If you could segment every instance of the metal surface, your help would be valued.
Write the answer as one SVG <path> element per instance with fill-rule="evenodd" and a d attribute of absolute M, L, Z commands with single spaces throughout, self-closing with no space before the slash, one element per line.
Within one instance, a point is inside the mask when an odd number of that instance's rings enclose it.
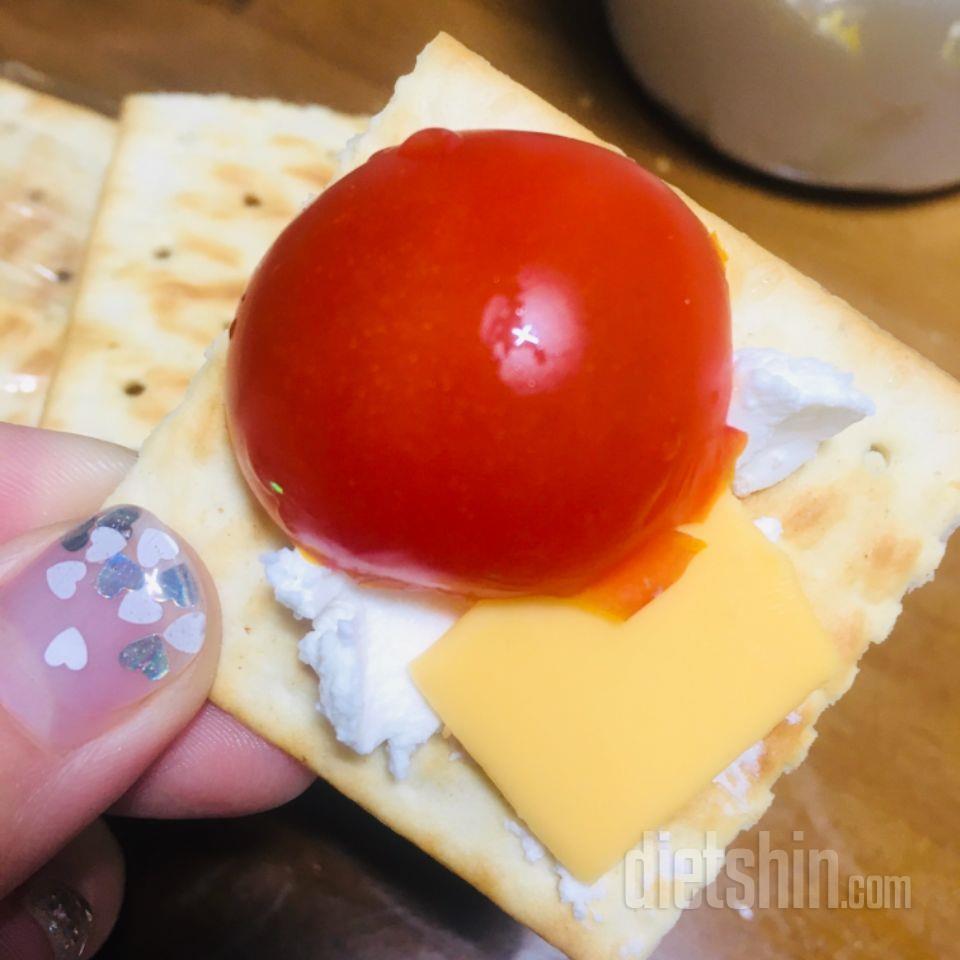
<path fill-rule="evenodd" d="M 960 0 L 724 0 L 607 0 L 618 41 L 634 72 L 652 94 L 720 150 L 759 169 L 792 180 L 849 188 L 907 192 L 938 189 L 960 183 Z"/>

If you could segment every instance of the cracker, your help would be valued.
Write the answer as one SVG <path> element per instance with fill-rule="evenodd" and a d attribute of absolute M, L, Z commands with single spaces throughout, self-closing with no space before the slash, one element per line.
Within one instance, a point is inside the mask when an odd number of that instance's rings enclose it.
<path fill-rule="evenodd" d="M 814 355 L 850 370 L 876 403 L 878 412 L 822 446 L 818 456 L 788 480 L 746 501 L 753 516 L 774 515 L 784 520 L 783 546 L 795 563 L 806 590 L 841 653 L 842 667 L 823 690 L 814 691 L 795 716 L 779 725 L 741 766 L 739 788 L 713 784 L 666 825 L 673 847 L 702 847 L 708 830 L 722 846 L 756 821 L 771 803 L 773 782 L 805 757 L 817 715 L 849 686 L 864 648 L 885 638 L 896 620 L 904 593 L 933 575 L 951 529 L 960 519 L 960 384 L 723 221 L 687 201 L 727 249 L 736 346 L 770 346 L 798 355 Z M 579 921 L 558 897 L 556 874 L 548 858 L 530 864 L 504 822 L 514 814 L 478 768 L 469 761 L 450 761 L 450 744 L 436 736 L 416 754 L 408 780 L 394 782 L 382 751 L 360 758 L 336 742 L 328 725 L 315 713 L 316 679 L 297 660 L 296 643 L 305 630 L 273 601 L 257 556 L 282 544 L 283 536 L 252 500 L 234 462 L 225 426 L 223 387 L 227 340 L 221 336 L 181 407 L 144 445 L 139 463 L 112 499 L 145 504 L 189 538 L 210 568 L 222 592 L 225 642 L 213 696 L 217 703 L 306 764 L 350 797 L 487 894 L 511 914 L 578 960 L 645 957 L 678 918 L 675 907 L 633 910 L 624 905 L 622 865 L 607 874 L 605 896 L 595 905 L 604 918 Z M 422 52 L 413 73 L 398 82 L 394 98 L 344 154 L 344 170 L 423 126 L 523 128 L 594 139 L 580 127 L 443 34 Z"/>
<path fill-rule="evenodd" d="M 82 433 L 134 447 L 177 404 L 202 361 L 203 350 L 230 321 L 253 268 L 280 231 L 329 180 L 338 151 L 367 121 L 321 107 L 195 94 L 146 94 L 129 97 L 124 103 L 117 154 L 106 185 L 63 356 L 42 420 L 46 427 Z"/>
<path fill-rule="evenodd" d="M 0 78 L 0 419 L 26 425 L 37 425 L 66 326 L 82 258 L 115 139 L 115 123 L 104 116 Z"/>

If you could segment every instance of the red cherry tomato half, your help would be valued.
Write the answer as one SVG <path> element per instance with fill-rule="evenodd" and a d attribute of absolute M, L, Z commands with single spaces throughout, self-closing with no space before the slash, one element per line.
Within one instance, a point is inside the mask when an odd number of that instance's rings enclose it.
<path fill-rule="evenodd" d="M 327 190 L 285 230 L 259 266 L 239 310 L 229 353 L 228 408 L 235 448 L 246 478 L 267 510 L 297 544 L 337 566 L 364 576 L 479 595 L 575 593 L 604 575 L 652 535 L 688 520 L 715 490 L 724 467 L 724 426 L 731 384 L 730 318 L 724 270 L 706 229 L 667 186 L 629 160 L 602 148 L 551 135 L 498 131 L 454 132 L 432 128 L 378 154 Z"/>

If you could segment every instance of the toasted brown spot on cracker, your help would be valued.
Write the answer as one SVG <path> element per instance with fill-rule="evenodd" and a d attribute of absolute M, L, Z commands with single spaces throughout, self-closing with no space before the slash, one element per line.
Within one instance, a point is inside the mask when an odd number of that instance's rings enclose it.
<path fill-rule="evenodd" d="M 888 533 L 880 536 L 853 566 L 853 579 L 862 584 L 863 595 L 868 601 L 877 602 L 903 591 L 912 578 L 915 565 L 922 549 L 921 540 L 914 538 L 904 538 Z"/>
<path fill-rule="evenodd" d="M 35 375 L 41 375 L 49 373 L 53 367 L 56 359 L 55 351 L 51 348 L 41 348 L 28 355 L 21 363 L 21 372 L 26 374 Z"/>
<path fill-rule="evenodd" d="M 221 197 L 201 193 L 185 192 L 178 195 L 173 202 L 186 210 L 215 221 L 234 218 L 240 214 L 242 208 L 238 207 L 235 201 L 228 203 Z"/>
<path fill-rule="evenodd" d="M 838 522 L 842 519 L 844 511 L 844 495 L 836 488 L 820 488 L 804 493 L 790 512 L 783 518 L 784 537 L 800 546 L 809 546 L 817 542 Z"/>
<path fill-rule="evenodd" d="M 862 610 L 857 610 L 834 629 L 833 634 L 838 651 L 845 662 L 851 662 L 858 658 L 868 644 L 866 632 L 866 621 Z"/>
<path fill-rule="evenodd" d="M 242 261 L 241 253 L 234 247 L 211 238 L 192 233 L 184 236 L 178 244 L 181 248 L 197 254 L 207 259 L 229 266 L 239 266 Z"/>
<path fill-rule="evenodd" d="M 157 286 L 157 294 L 170 298 L 199 299 L 207 300 L 216 299 L 237 301 L 244 291 L 245 287 L 242 282 L 196 283 L 171 279 L 159 282 Z"/>
<path fill-rule="evenodd" d="M 193 283 L 168 277 L 157 282 L 151 291 L 151 307 L 158 326 L 167 331 L 183 337 L 205 348 L 224 323 L 228 323 L 245 286 L 241 282 Z M 223 308 L 221 317 L 211 316 L 209 322 L 198 326 L 195 316 L 185 315 L 185 306 L 199 301 L 214 305 L 219 302 Z"/>
<path fill-rule="evenodd" d="M 283 173 L 296 177 L 307 182 L 316 187 L 324 188 L 333 176 L 333 168 L 331 164 L 319 161 L 308 165 L 291 165 L 283 168 Z"/>
<path fill-rule="evenodd" d="M 222 401 L 218 398 L 216 402 L 209 403 L 194 423 L 190 440 L 190 448 L 196 463 L 204 463 L 217 453 L 217 445 L 224 430 L 225 412 Z"/>
<path fill-rule="evenodd" d="M 190 380 L 190 376 L 167 367 L 153 367 L 145 372 L 142 383 L 149 383 L 149 388 L 137 395 L 137 403 L 129 408 L 130 414 L 147 423 L 156 423 L 166 415 L 182 397 Z"/>
<path fill-rule="evenodd" d="M 308 149 L 315 149 L 315 143 L 296 135 L 290 134 L 275 134 L 270 139 L 270 143 L 279 147 L 294 147 Z"/>
<path fill-rule="evenodd" d="M 180 304 L 198 300 L 206 301 L 219 300 L 226 304 L 235 305 L 243 293 L 244 285 L 238 282 L 206 283 L 191 283 L 185 280 L 169 279 L 159 281 L 154 288 L 152 297 L 154 310 L 161 323 L 172 320 L 172 315 Z M 202 340 L 208 341 L 213 333 L 208 330 L 197 331 L 192 328 L 184 331 L 188 336 L 199 331 Z"/>
<path fill-rule="evenodd" d="M 256 172 L 250 168 L 245 166 L 233 163 L 220 163 L 213 170 L 214 176 L 223 181 L 232 185 L 241 186 L 245 187 L 250 185 L 251 181 L 256 178 Z"/>
<path fill-rule="evenodd" d="M 234 219 L 239 216 L 244 216 L 248 208 L 242 203 L 238 204 L 236 195 L 226 197 L 216 194 L 185 192 L 178 195 L 173 202 L 187 210 L 214 221 Z M 256 194 L 268 215 L 280 218 L 287 218 L 296 214 L 296 208 L 287 203 L 281 195 L 274 193 L 266 196 L 261 192 Z"/>
<path fill-rule="evenodd" d="M 38 215 L 19 218 L 15 229 L 0 234 L 0 259 L 16 262 L 29 259 L 29 252 L 44 233 L 50 230 L 50 217 L 42 211 Z M 0 207 L 6 202 L 6 198 L 0 196 Z"/>
<path fill-rule="evenodd" d="M 0 340 L 17 336 L 26 336 L 31 330 L 31 326 L 28 320 L 24 317 L 17 313 L 11 312 L 0 316 Z"/>

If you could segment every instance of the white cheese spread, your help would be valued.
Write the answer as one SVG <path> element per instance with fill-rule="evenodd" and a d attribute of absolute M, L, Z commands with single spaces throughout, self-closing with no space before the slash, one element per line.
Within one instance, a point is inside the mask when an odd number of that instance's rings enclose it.
<path fill-rule="evenodd" d="M 712 782 L 723 788 L 740 809 L 747 809 L 750 791 L 760 772 L 760 764 L 765 752 L 765 745 L 763 741 L 759 741 L 747 749 L 724 770 L 715 777 Z M 724 812 L 733 812 L 734 804 L 727 804 Z"/>
<path fill-rule="evenodd" d="M 736 495 L 741 497 L 776 484 L 814 457 L 820 443 L 876 411 L 872 400 L 853 385 L 853 375 L 818 359 L 794 357 L 772 349 L 746 348 L 736 352 L 734 360 L 734 381 L 728 423 L 748 434 L 748 443 L 736 466 L 733 488 Z"/>
<path fill-rule="evenodd" d="M 519 823 L 510 819 L 504 819 L 504 828 L 519 840 L 526 860 L 531 863 L 537 863 L 545 858 L 558 877 L 558 894 L 561 902 L 570 904 L 575 919 L 584 923 L 590 916 L 595 922 L 603 922 L 603 913 L 594 905 L 606 897 L 607 889 L 605 878 L 601 878 L 592 884 L 585 884 L 575 879 L 566 869 L 551 858 L 542 845 Z"/>
<path fill-rule="evenodd" d="M 606 879 L 602 878 L 589 885 L 576 880 L 563 866 L 557 866 L 558 882 L 558 892 L 561 901 L 571 905 L 574 918 L 584 922 L 589 914 L 596 922 L 602 922 L 604 916 L 592 905 L 606 897 Z"/>
<path fill-rule="evenodd" d="M 294 549 L 283 549 L 262 557 L 266 575 L 277 599 L 300 619 L 311 620 L 313 629 L 304 636 L 299 645 L 300 659 L 318 673 L 320 693 L 318 709 L 331 723 L 339 741 L 359 753 L 368 754 L 386 742 L 391 773 L 399 779 L 406 775 L 413 751 L 437 731 L 441 725 L 409 677 L 408 665 L 446 632 L 465 610 L 465 602 L 441 594 L 364 587 L 347 576 L 311 562 Z"/>
<path fill-rule="evenodd" d="M 537 862 L 545 856 L 545 848 L 533 836 L 518 823 L 509 819 L 505 819 L 504 825 L 507 830 L 520 841 L 524 856 L 527 861 L 532 863 Z"/>
<path fill-rule="evenodd" d="M 755 526 L 759 529 L 770 542 L 777 543 L 781 539 L 783 530 L 782 522 L 778 518 L 770 516 L 762 516 L 757 518 L 753 521 Z"/>

